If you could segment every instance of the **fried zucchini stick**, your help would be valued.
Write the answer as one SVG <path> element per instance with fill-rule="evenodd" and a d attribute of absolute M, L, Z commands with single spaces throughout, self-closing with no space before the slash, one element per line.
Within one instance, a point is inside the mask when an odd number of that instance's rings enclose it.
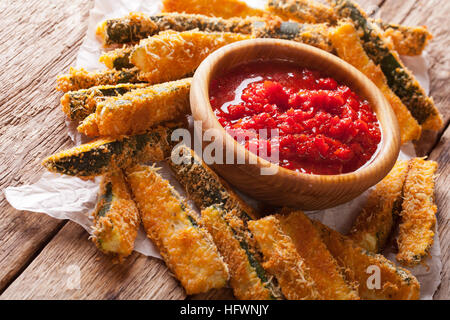
<path fill-rule="evenodd" d="M 230 274 L 230 282 L 235 298 L 242 300 L 258 300 L 279 299 L 281 296 L 279 290 L 274 285 L 257 259 L 251 249 L 247 241 L 250 236 L 242 220 L 238 218 L 238 214 L 234 211 L 228 212 L 224 211 L 221 207 L 214 205 L 201 211 L 202 216 L 201 223 L 211 234 L 218 249 L 228 266 Z"/>
<path fill-rule="evenodd" d="M 330 300 L 354 300 L 359 299 L 358 293 L 346 283 L 339 267 L 337 263 L 323 242 L 318 232 L 314 227 L 309 219 L 303 212 L 299 211 L 290 212 L 282 210 L 281 214 L 276 216 L 280 222 L 282 230 L 291 238 L 299 254 L 304 260 L 305 264 L 309 269 L 309 273 L 323 299 Z"/>
<path fill-rule="evenodd" d="M 134 198 L 140 211 L 143 224 L 147 235 L 158 248 L 167 265 L 184 287 L 187 294 L 195 294 L 205 292 L 211 289 L 224 287 L 228 280 L 228 270 L 212 240 L 211 235 L 203 228 L 198 225 L 196 215 L 193 211 L 168 182 L 157 173 L 155 168 L 141 165 L 137 165 L 127 170 L 127 179 L 130 184 Z"/>
<path fill-rule="evenodd" d="M 285 20 L 292 20 L 304 23 L 336 23 L 337 18 L 332 8 L 326 5 L 314 1 L 306 0 L 268 0 L 266 8 L 270 12 L 280 17 Z"/>
<path fill-rule="evenodd" d="M 355 25 L 365 50 L 368 55 L 382 70 L 392 91 L 400 98 L 423 129 L 438 130 L 442 127 L 443 123 L 442 117 L 431 98 L 429 97 L 411 72 L 404 66 L 396 52 L 392 50 L 390 43 L 385 38 L 380 28 L 368 20 L 366 14 L 357 4 L 350 0 L 330 0 L 336 12 L 340 18 L 350 18 Z"/>
<path fill-rule="evenodd" d="M 387 83 L 387 81 L 381 69 L 369 58 L 365 52 L 355 28 L 352 23 L 342 23 L 330 32 L 330 37 L 339 57 L 351 64 L 368 77 L 378 87 L 390 104 L 397 118 L 399 124 L 401 136 L 401 142 L 405 143 L 411 140 L 416 140 L 420 138 L 421 132 L 421 127 L 413 117 L 408 109 L 396 95 L 392 92 Z"/>
<path fill-rule="evenodd" d="M 132 253 L 140 222 L 138 210 L 135 203 L 132 199 L 130 191 L 121 169 L 113 169 L 102 177 L 97 205 L 93 214 L 94 218 L 94 223 L 92 240 L 101 251 L 108 254 L 112 254 L 120 262 L 126 257 Z"/>
<path fill-rule="evenodd" d="M 209 17 L 202 15 L 171 13 L 153 16 L 132 13 L 128 16 L 119 19 L 107 20 L 100 24 L 97 29 L 97 33 L 104 46 L 108 46 L 127 43 L 132 43 L 156 34 L 161 31 L 170 30 L 181 32 L 197 29 L 204 32 L 228 32 L 244 34 L 254 37 L 261 38 L 274 38 L 290 40 L 304 43 L 312 45 L 329 52 L 334 51 L 328 38 L 328 28 L 326 24 L 303 24 L 295 22 L 284 22 L 279 19 L 250 18 L 244 19 L 239 18 L 225 19 L 213 17 Z"/>
<path fill-rule="evenodd" d="M 124 168 L 138 162 L 153 161 L 161 161 L 170 155 L 172 147 L 170 141 L 170 136 L 175 128 L 182 124 L 177 124 L 172 127 L 159 126 L 151 129 L 144 134 L 132 136 L 124 136 L 116 139 L 108 138 L 102 138 L 58 153 L 48 157 L 42 161 L 42 165 L 52 172 L 81 177 L 89 178 L 103 174 L 111 170 L 113 166 Z"/>
<path fill-rule="evenodd" d="M 395 218 L 400 214 L 402 203 L 402 190 L 408 170 L 408 160 L 398 160 L 389 174 L 379 183 L 375 187 L 371 192 L 363 209 L 354 222 L 349 234 L 349 238 L 353 240 L 355 244 L 365 249 L 370 252 L 379 253 L 383 249 L 394 226 Z"/>
<path fill-rule="evenodd" d="M 325 298 L 316 290 L 315 282 L 310 275 L 309 269 L 306 265 L 303 259 L 298 253 L 290 237 L 283 232 L 279 220 L 274 216 L 268 216 L 259 220 L 249 221 L 247 225 L 254 236 L 259 247 L 264 256 L 264 260 L 263 267 L 277 278 L 283 294 L 288 300 L 316 300 Z"/>
<path fill-rule="evenodd" d="M 373 254 L 358 246 L 350 239 L 331 229 L 317 221 L 312 220 L 313 224 L 319 232 L 328 249 L 341 267 L 345 270 L 345 274 L 348 282 L 359 284 L 358 289 L 359 294 L 362 299 L 375 300 L 415 300 L 419 299 L 420 293 L 420 286 L 417 280 L 408 270 L 398 267 L 393 263 L 380 254 Z M 369 278 L 371 275 L 376 276 L 379 280 L 380 287 L 377 288 L 376 280 L 372 282 Z M 373 270 L 378 273 L 379 269 L 378 277 Z"/>
<path fill-rule="evenodd" d="M 107 68 L 119 70 L 133 68 L 133 64 L 129 60 L 131 53 L 133 49 L 133 46 L 124 46 L 124 47 L 114 50 L 103 53 L 99 58 L 99 62 L 104 63 Z"/>
<path fill-rule="evenodd" d="M 266 13 L 262 10 L 250 7 L 245 2 L 238 0 L 185 0 L 181 1 L 177 0 L 163 0 L 163 12 L 173 12 L 193 14 L 200 14 L 208 16 L 212 16 L 226 18 L 239 17 L 244 18 L 248 16 L 264 16 Z"/>
<path fill-rule="evenodd" d="M 380 20 L 376 20 L 375 23 L 378 24 L 383 31 L 384 36 L 391 39 L 396 50 L 400 55 L 404 55 L 411 56 L 421 55 L 427 44 L 433 37 L 432 36 L 427 29 L 426 26 L 408 26 L 386 23 Z"/>
<path fill-rule="evenodd" d="M 412 266 L 421 262 L 423 258 L 427 256 L 433 243 L 434 232 L 433 231 L 436 221 L 436 217 L 437 207 L 434 202 L 434 179 L 438 164 L 434 161 L 428 161 L 422 158 L 415 158 L 410 161 L 410 165 L 404 186 L 403 193 L 403 201 L 401 213 L 401 222 L 399 226 L 399 236 L 397 240 L 399 251 L 396 259 L 405 265 Z"/>
<path fill-rule="evenodd" d="M 190 113 L 189 92 L 192 78 L 187 78 L 181 80 L 164 83 L 146 87 L 128 92 L 120 96 L 107 98 L 97 103 L 96 111 L 82 122 L 83 123 L 78 127 L 78 131 L 88 136 L 110 136 L 131 135 L 143 133 L 151 127 L 162 122 L 176 120 Z"/>
<path fill-rule="evenodd" d="M 135 47 L 130 57 L 130 61 L 141 71 L 139 75 L 140 80 L 152 83 L 157 83 L 179 79 L 194 72 L 201 62 L 211 53 L 217 49 L 227 44 L 251 38 L 247 35 L 231 33 L 209 33 L 197 31 L 176 32 L 172 31 L 166 31 L 157 35 L 141 41 L 139 45 Z"/>
<path fill-rule="evenodd" d="M 82 89 L 87 89 L 91 87 L 103 85 L 116 85 L 122 83 L 137 83 L 142 81 L 138 80 L 138 76 L 139 70 L 135 68 L 120 70 L 121 71 L 115 70 L 87 71 L 83 68 L 77 69 L 71 67 L 68 74 L 58 76 L 56 89 L 63 92 L 74 91 Z"/>
<path fill-rule="evenodd" d="M 246 223 L 248 220 L 255 219 L 259 217 L 258 213 L 241 199 L 226 182 L 222 179 L 212 170 L 197 156 L 193 150 L 185 146 L 181 145 L 173 149 L 172 156 L 167 160 L 170 166 L 181 185 L 185 188 L 188 195 L 201 210 L 213 205 L 218 205 L 226 211 L 232 211 L 236 213 L 238 217 Z"/>
<path fill-rule="evenodd" d="M 240 299 L 262 299 L 269 296 L 276 299 L 280 298 L 281 294 L 275 280 L 267 274 L 261 264 L 261 254 L 256 248 L 256 244 L 253 237 L 247 227 L 248 221 L 258 218 L 258 214 L 249 206 L 232 190 L 228 184 L 213 171 L 189 148 L 185 146 L 178 146 L 173 152 L 168 162 L 177 179 L 185 189 L 189 197 L 205 214 L 204 223 L 215 239 L 216 243 L 229 266 L 231 276 L 242 281 L 252 281 L 253 285 L 244 283 L 240 284 L 231 282 L 236 297 Z M 232 248 L 237 248 L 236 240 L 241 248 L 246 252 L 246 258 L 242 254 L 241 250 L 238 256 Z M 244 294 L 242 288 L 248 285 L 254 290 Z M 241 269 L 250 263 L 251 269 Z M 252 270 L 257 273 L 258 280 Z"/>
<path fill-rule="evenodd" d="M 69 119 L 73 121 L 82 121 L 88 116 L 96 110 L 97 102 L 102 100 L 106 97 L 116 96 L 124 94 L 132 90 L 148 86 L 148 84 L 129 84 L 124 84 L 101 86 L 97 86 L 87 89 L 83 89 L 75 91 L 70 91 L 64 94 L 61 100 L 62 109 Z"/>

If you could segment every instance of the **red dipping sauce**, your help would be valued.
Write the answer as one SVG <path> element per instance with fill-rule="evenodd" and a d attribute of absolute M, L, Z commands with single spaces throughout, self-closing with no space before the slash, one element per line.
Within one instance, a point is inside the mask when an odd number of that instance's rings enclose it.
<path fill-rule="evenodd" d="M 259 155 L 261 148 L 278 148 L 279 152 L 278 164 L 285 168 L 305 173 L 330 175 L 352 172 L 366 164 L 374 155 L 381 140 L 381 134 L 378 121 L 369 103 L 362 99 L 347 86 L 337 83 L 334 79 L 314 70 L 306 69 L 288 61 L 280 60 L 267 61 L 259 60 L 238 66 L 212 81 L 210 85 L 210 101 L 216 116 L 223 127 L 248 149 Z M 278 135 L 271 135 L 270 129 L 278 129 Z M 260 134 L 260 129 L 267 129 L 267 134 Z M 243 136 L 247 137 L 243 140 L 236 138 Z"/>

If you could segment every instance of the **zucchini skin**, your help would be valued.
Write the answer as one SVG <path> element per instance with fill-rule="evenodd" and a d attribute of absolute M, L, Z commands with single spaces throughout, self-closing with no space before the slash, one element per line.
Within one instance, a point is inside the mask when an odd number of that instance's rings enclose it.
<path fill-rule="evenodd" d="M 129 188 L 125 180 L 123 173 L 120 169 L 114 169 L 102 176 L 102 180 L 100 185 L 98 201 L 95 209 L 93 213 L 94 221 L 92 240 L 99 249 L 104 253 L 113 255 L 115 260 L 122 262 L 124 258 L 128 256 L 132 253 L 140 222 L 139 213 L 135 203 L 132 198 Z"/>
<path fill-rule="evenodd" d="M 190 113 L 189 92 L 192 78 L 188 78 L 145 87 L 133 90 L 117 97 L 108 97 L 97 103 L 96 112 L 84 120 L 82 124 L 78 127 L 78 131 L 88 136 L 102 136 L 115 137 L 123 135 L 131 135 L 143 133 L 153 126 L 166 121 L 171 121 L 179 119 Z"/>
<path fill-rule="evenodd" d="M 260 18 L 237 18 L 225 19 L 195 14 L 191 14 L 169 13 L 160 15 L 148 16 L 144 14 L 137 14 L 133 13 L 126 17 L 112 20 L 107 20 L 100 24 L 97 29 L 97 34 L 103 42 L 104 46 L 133 43 L 146 38 L 157 34 L 162 31 L 170 30 L 180 32 L 197 29 L 203 32 L 224 32 L 244 34 L 254 37 L 269 38 L 276 38 L 303 42 L 317 47 L 327 51 L 332 52 L 332 47 L 328 38 L 327 39 L 328 31 L 325 24 L 303 24 L 295 22 L 284 22 L 279 19 L 273 19 L 270 21 Z"/>
<path fill-rule="evenodd" d="M 148 237 L 153 241 L 158 248 L 167 265 L 184 287 L 187 294 L 195 294 L 222 287 L 226 285 L 229 276 L 228 269 L 218 251 L 209 233 L 199 224 L 195 213 L 167 181 L 158 174 L 156 168 L 142 165 L 137 165 L 127 169 L 127 179 L 130 184 L 134 198 L 140 211 L 143 224 Z"/>
<path fill-rule="evenodd" d="M 168 160 L 169 165 L 174 173 L 177 179 L 185 189 L 188 195 L 201 210 L 214 205 L 218 206 L 226 211 L 231 211 L 235 212 L 238 218 L 246 222 L 252 219 L 256 219 L 260 216 L 256 211 L 244 202 L 233 190 L 226 181 L 222 179 L 198 157 L 192 149 L 182 145 L 174 148 L 172 155 Z M 176 162 L 174 156 L 175 155 L 179 158 Z"/>
<path fill-rule="evenodd" d="M 77 69 L 71 67 L 68 74 L 65 74 L 58 76 L 56 89 L 63 92 L 74 91 L 82 89 L 87 89 L 95 86 L 108 85 L 116 85 L 122 83 L 136 83 L 143 82 L 138 79 L 139 70 L 137 68 L 118 70 L 87 71 L 83 68 Z"/>
<path fill-rule="evenodd" d="M 122 95 L 132 90 L 148 86 L 148 84 L 132 84 L 127 83 L 115 85 L 97 86 L 87 89 L 83 89 L 75 91 L 70 91 L 64 94 L 61 100 L 62 111 L 65 113 L 70 120 L 79 122 L 83 120 L 92 113 L 95 112 L 98 101 L 106 97 L 117 96 Z"/>
<path fill-rule="evenodd" d="M 195 29 L 206 32 L 229 32 L 246 34 L 250 34 L 252 21 L 247 19 L 224 19 L 192 14 L 168 13 L 156 15 L 146 15 L 142 13 L 130 13 L 129 15 L 122 18 L 106 20 L 98 25 L 96 33 L 106 47 L 119 44 L 134 43 L 157 34 L 160 32 L 169 30 L 181 32 Z"/>
<path fill-rule="evenodd" d="M 170 127 L 158 126 L 143 134 L 132 136 L 124 136 L 117 139 L 109 138 L 102 138 L 55 154 L 44 159 L 42 163 L 49 171 L 69 175 L 88 178 L 101 175 L 111 170 L 112 166 L 123 168 L 138 162 L 149 161 L 160 161 L 170 154 L 171 146 L 169 139 L 174 128 Z"/>
<path fill-rule="evenodd" d="M 418 264 L 428 255 L 434 240 L 434 229 L 436 222 L 436 217 L 437 207 L 434 201 L 434 180 L 438 164 L 434 161 L 428 161 L 422 158 L 412 158 L 409 163 L 409 170 L 405 182 L 403 190 L 403 201 L 400 214 L 401 218 L 399 229 L 399 235 L 397 239 L 398 249 L 397 260 L 407 266 L 414 266 Z"/>
<path fill-rule="evenodd" d="M 315 220 L 311 220 L 314 226 L 318 231 L 322 239 L 333 256 L 338 263 L 345 271 L 345 275 L 348 282 L 358 284 L 358 292 L 361 298 L 365 300 L 417 300 L 420 296 L 420 285 L 416 278 L 407 270 L 397 266 L 380 254 L 373 254 L 358 246 L 349 238 Z M 366 269 L 371 266 L 377 266 L 380 271 L 381 289 L 371 289 L 366 285 L 369 275 Z"/>
<path fill-rule="evenodd" d="M 264 300 L 281 299 L 281 294 L 278 289 L 271 280 L 270 280 L 255 254 L 251 252 L 250 247 L 247 241 L 249 231 L 245 229 L 243 221 L 238 218 L 235 212 L 227 212 L 217 205 L 213 205 L 201 211 L 202 218 L 201 223 L 208 231 L 212 236 L 220 252 L 229 268 L 230 274 L 230 283 L 236 298 L 242 300 Z"/>
<path fill-rule="evenodd" d="M 106 52 L 100 56 L 99 61 L 104 64 L 107 68 L 116 70 L 129 69 L 134 67 L 129 58 L 133 48 L 132 46 L 125 46 L 125 47 Z"/>
<path fill-rule="evenodd" d="M 397 95 L 408 108 L 413 116 L 424 129 L 439 130 L 443 124 L 442 117 L 434 104 L 433 100 L 427 96 L 424 90 L 408 69 L 403 65 L 398 56 L 398 54 L 390 49 L 388 44 L 383 38 L 381 30 L 370 22 L 368 20 L 365 14 L 359 6 L 352 1 L 348 0 L 331 0 L 333 6 L 338 15 L 343 18 L 350 18 L 353 22 L 360 33 L 360 37 L 366 52 L 373 61 L 380 66 L 392 91 Z"/>

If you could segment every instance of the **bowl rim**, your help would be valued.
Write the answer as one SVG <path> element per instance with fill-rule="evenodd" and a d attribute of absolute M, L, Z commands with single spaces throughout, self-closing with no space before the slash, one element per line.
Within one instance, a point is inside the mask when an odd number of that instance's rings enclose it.
<path fill-rule="evenodd" d="M 240 153 L 244 155 L 245 164 L 267 168 L 272 167 L 277 167 L 276 175 L 284 178 L 296 180 L 300 179 L 310 183 L 319 182 L 323 183 L 340 181 L 344 182 L 361 180 L 384 167 L 381 161 L 384 155 L 394 148 L 395 159 L 397 159 L 400 148 L 400 134 L 397 119 L 387 100 L 376 85 L 366 76 L 352 65 L 332 54 L 309 45 L 288 40 L 271 39 L 251 39 L 238 41 L 222 47 L 212 53 L 200 64 L 193 76 L 190 93 L 191 110 L 195 120 L 204 120 L 205 114 L 199 113 L 193 107 L 195 97 L 200 97 L 214 123 L 214 128 L 219 130 L 223 139 L 223 144 L 229 143 L 233 144 L 234 155 Z M 331 61 L 335 64 L 341 64 L 342 69 L 349 68 L 356 76 L 352 75 L 353 81 L 364 82 L 363 86 L 369 86 L 369 91 L 375 91 L 379 93 L 371 103 L 373 109 L 380 124 L 381 140 L 375 153 L 370 160 L 361 167 L 354 171 L 342 174 L 326 175 L 305 173 L 291 170 L 270 162 L 249 151 L 232 137 L 219 122 L 213 111 L 209 98 L 209 87 L 214 67 L 222 61 L 228 54 L 235 54 L 243 50 L 248 46 L 275 46 L 289 47 L 289 50 L 308 51 L 313 54 L 319 55 L 321 59 Z M 393 123 L 393 128 L 386 128 L 388 123 Z M 226 68 L 228 70 L 240 64 L 236 64 Z M 333 72 L 329 72 L 329 76 L 333 77 Z M 242 61 L 245 63 L 256 59 Z M 274 60 L 272 57 L 265 60 Z"/>

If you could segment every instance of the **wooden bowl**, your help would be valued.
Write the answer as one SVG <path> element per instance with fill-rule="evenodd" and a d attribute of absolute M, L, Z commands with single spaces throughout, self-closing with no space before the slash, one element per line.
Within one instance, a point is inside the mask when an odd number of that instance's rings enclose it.
<path fill-rule="evenodd" d="M 223 145 L 233 146 L 224 152 L 222 164 L 216 163 L 210 164 L 222 177 L 243 192 L 255 198 L 274 205 L 300 208 L 306 210 L 314 210 L 332 207 L 353 199 L 378 182 L 391 170 L 398 156 L 400 145 L 400 135 L 396 118 L 389 104 L 377 87 L 364 75 L 348 63 L 331 54 L 313 47 L 291 41 L 272 39 L 253 39 L 234 43 L 221 48 L 210 55 L 202 62 L 194 75 L 190 93 L 191 108 L 194 120 L 202 121 L 201 132 L 196 132 L 197 137 L 208 129 L 216 129 L 216 133 L 223 139 Z M 370 102 L 380 123 L 382 138 L 377 152 L 368 163 L 354 172 L 336 175 L 318 175 L 301 173 L 289 170 L 270 163 L 247 150 L 228 135 L 215 116 L 209 101 L 209 90 L 210 80 L 239 64 L 258 59 L 284 59 L 292 61 L 299 65 L 322 71 L 339 82 L 347 85 L 358 94 Z M 236 160 L 238 156 L 245 160 L 245 164 L 226 164 L 225 158 L 227 152 L 232 154 Z M 272 175 L 261 175 L 261 168 L 273 169 L 277 172 Z M 203 148 L 210 143 L 204 141 Z"/>

